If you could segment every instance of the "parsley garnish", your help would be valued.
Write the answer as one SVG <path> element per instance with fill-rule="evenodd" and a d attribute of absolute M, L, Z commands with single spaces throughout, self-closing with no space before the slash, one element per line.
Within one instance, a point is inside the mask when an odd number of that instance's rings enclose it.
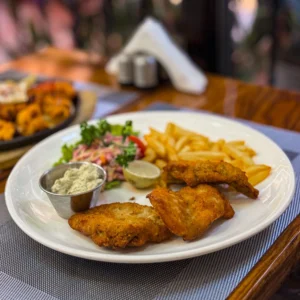
<path fill-rule="evenodd" d="M 111 132 L 111 125 L 105 120 L 101 120 L 97 123 L 98 131 L 99 129 L 99 134 L 100 136 L 104 136 L 107 132 Z"/>
<path fill-rule="evenodd" d="M 125 125 L 124 126 L 120 125 L 113 125 L 109 124 L 106 120 L 101 120 L 95 125 L 90 125 L 86 122 L 81 123 L 80 127 L 81 133 L 81 143 L 85 144 L 89 146 L 93 143 L 95 139 L 101 139 L 108 132 L 112 133 L 113 135 L 118 136 L 122 135 L 123 139 L 123 143 L 129 135 L 138 135 L 138 132 L 134 132 L 132 126 L 132 121 L 126 121 Z"/>
<path fill-rule="evenodd" d="M 134 143 L 133 142 L 129 142 L 128 146 L 123 149 L 123 153 L 118 155 L 116 158 L 116 162 L 121 166 L 127 167 L 129 162 L 133 161 L 135 159 L 136 153 L 136 148 Z"/>
<path fill-rule="evenodd" d="M 123 142 L 124 142 L 129 135 L 131 135 L 133 130 L 132 129 L 132 121 L 130 120 L 128 121 L 126 121 L 124 126 L 122 130 Z"/>
<path fill-rule="evenodd" d="M 80 127 L 81 133 L 81 142 L 89 146 L 93 143 L 95 139 L 98 139 L 102 137 L 108 132 L 110 132 L 111 128 L 111 125 L 105 120 L 100 120 L 95 127 L 95 125 L 90 125 L 86 122 L 81 123 Z"/>
<path fill-rule="evenodd" d="M 80 124 L 81 136 L 81 141 L 82 143 L 87 145 L 90 146 L 95 139 L 100 137 L 100 130 L 94 125 L 90 125 L 86 122 L 84 122 Z"/>

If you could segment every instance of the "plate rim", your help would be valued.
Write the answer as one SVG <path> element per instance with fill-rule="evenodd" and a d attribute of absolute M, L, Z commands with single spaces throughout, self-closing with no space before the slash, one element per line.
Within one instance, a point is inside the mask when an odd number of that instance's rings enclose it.
<path fill-rule="evenodd" d="M 278 219 L 284 212 L 291 203 L 295 190 L 295 173 L 290 160 L 281 148 L 272 140 L 269 137 L 255 129 L 238 121 L 230 119 L 226 117 L 203 112 L 175 111 L 169 110 L 161 111 L 145 111 L 131 112 L 111 115 L 104 118 L 127 117 L 129 118 L 134 115 L 147 114 L 176 114 L 195 115 L 209 117 L 244 127 L 268 140 L 275 147 L 279 150 L 286 160 L 291 173 L 292 185 L 286 197 L 289 199 L 283 205 L 279 207 L 277 211 L 272 213 L 267 220 L 262 222 L 255 227 L 249 230 L 246 235 L 240 234 L 224 241 L 212 245 L 201 247 L 201 253 L 199 253 L 199 248 L 180 251 L 175 253 L 149 254 L 137 257 L 133 256 L 127 256 L 121 253 L 116 254 L 102 253 L 90 253 L 85 250 L 79 250 L 50 241 L 40 234 L 30 230 L 18 215 L 14 207 L 13 201 L 9 195 L 9 190 L 12 184 L 11 180 L 18 167 L 27 156 L 38 147 L 45 143 L 50 139 L 64 134 L 68 131 L 72 131 L 76 128 L 79 128 L 79 125 L 74 125 L 59 131 L 47 137 L 30 149 L 17 163 L 10 174 L 7 181 L 5 189 L 5 200 L 8 211 L 13 220 L 22 231 L 34 240 L 47 247 L 62 253 L 81 258 L 103 262 L 140 264 L 141 263 L 157 263 L 181 260 L 204 255 L 218 251 L 235 245 L 259 233 Z M 89 123 L 94 123 L 98 120 L 90 120 Z"/>

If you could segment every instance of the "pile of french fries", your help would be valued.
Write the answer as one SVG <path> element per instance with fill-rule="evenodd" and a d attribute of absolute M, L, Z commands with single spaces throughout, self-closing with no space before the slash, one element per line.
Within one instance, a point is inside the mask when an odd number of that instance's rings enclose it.
<path fill-rule="evenodd" d="M 268 177 L 271 171 L 271 167 L 261 164 L 255 164 L 253 159 L 256 154 L 254 150 L 247 146 L 243 140 L 238 140 L 226 142 L 224 139 L 220 139 L 214 142 L 205 136 L 182 128 L 173 123 L 168 123 L 164 132 L 160 132 L 150 127 L 150 133 L 144 136 L 147 145 L 144 160 L 153 163 L 161 169 L 166 165 L 168 161 L 181 160 L 194 160 L 225 161 L 239 168 L 245 172 L 250 183 L 254 186 L 261 182 Z"/>

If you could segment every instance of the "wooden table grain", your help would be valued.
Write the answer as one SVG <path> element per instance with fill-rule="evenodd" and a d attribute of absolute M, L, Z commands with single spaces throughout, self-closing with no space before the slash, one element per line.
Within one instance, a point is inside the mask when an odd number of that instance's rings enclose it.
<path fill-rule="evenodd" d="M 189 95 L 178 92 L 169 84 L 165 84 L 154 90 L 140 92 L 140 97 L 134 102 L 116 112 L 138 111 L 157 101 L 161 102 L 170 103 L 177 106 L 204 110 L 230 117 L 239 118 L 300 132 L 300 92 L 281 90 L 272 87 L 253 85 L 229 78 L 207 74 L 209 82 L 207 89 L 202 95 Z M 274 294 L 289 272 L 299 260 L 300 254 L 300 217 L 297 217 L 289 226 L 229 297 L 229 299 L 266 299 Z M 32 73 L 54 76 L 70 79 L 93 82 L 111 86 L 118 90 L 122 89 L 115 78 L 106 74 L 103 68 L 105 60 L 100 58 L 91 58 L 89 54 L 79 51 L 72 51 L 47 48 L 41 51 L 18 59 L 0 66 L 0 72 L 9 69 L 14 69 Z M 0 170 L 0 194 L 5 189 L 5 180 L 10 170 Z"/>

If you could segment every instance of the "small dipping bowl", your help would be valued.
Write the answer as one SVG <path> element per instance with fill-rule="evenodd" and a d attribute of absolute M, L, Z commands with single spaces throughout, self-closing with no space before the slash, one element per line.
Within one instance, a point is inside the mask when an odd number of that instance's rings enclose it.
<path fill-rule="evenodd" d="M 106 171 L 101 167 L 95 164 L 87 162 L 72 162 L 59 165 L 48 170 L 40 177 L 39 184 L 40 187 L 47 195 L 59 216 L 65 219 L 69 219 L 73 214 L 79 212 L 84 211 L 92 207 L 96 206 L 102 186 L 106 180 Z M 57 179 L 62 178 L 67 170 L 73 168 L 79 168 L 85 164 L 89 164 L 94 166 L 97 170 L 100 179 L 103 181 L 94 188 L 85 192 L 74 194 L 62 194 L 52 193 L 51 188 Z"/>

